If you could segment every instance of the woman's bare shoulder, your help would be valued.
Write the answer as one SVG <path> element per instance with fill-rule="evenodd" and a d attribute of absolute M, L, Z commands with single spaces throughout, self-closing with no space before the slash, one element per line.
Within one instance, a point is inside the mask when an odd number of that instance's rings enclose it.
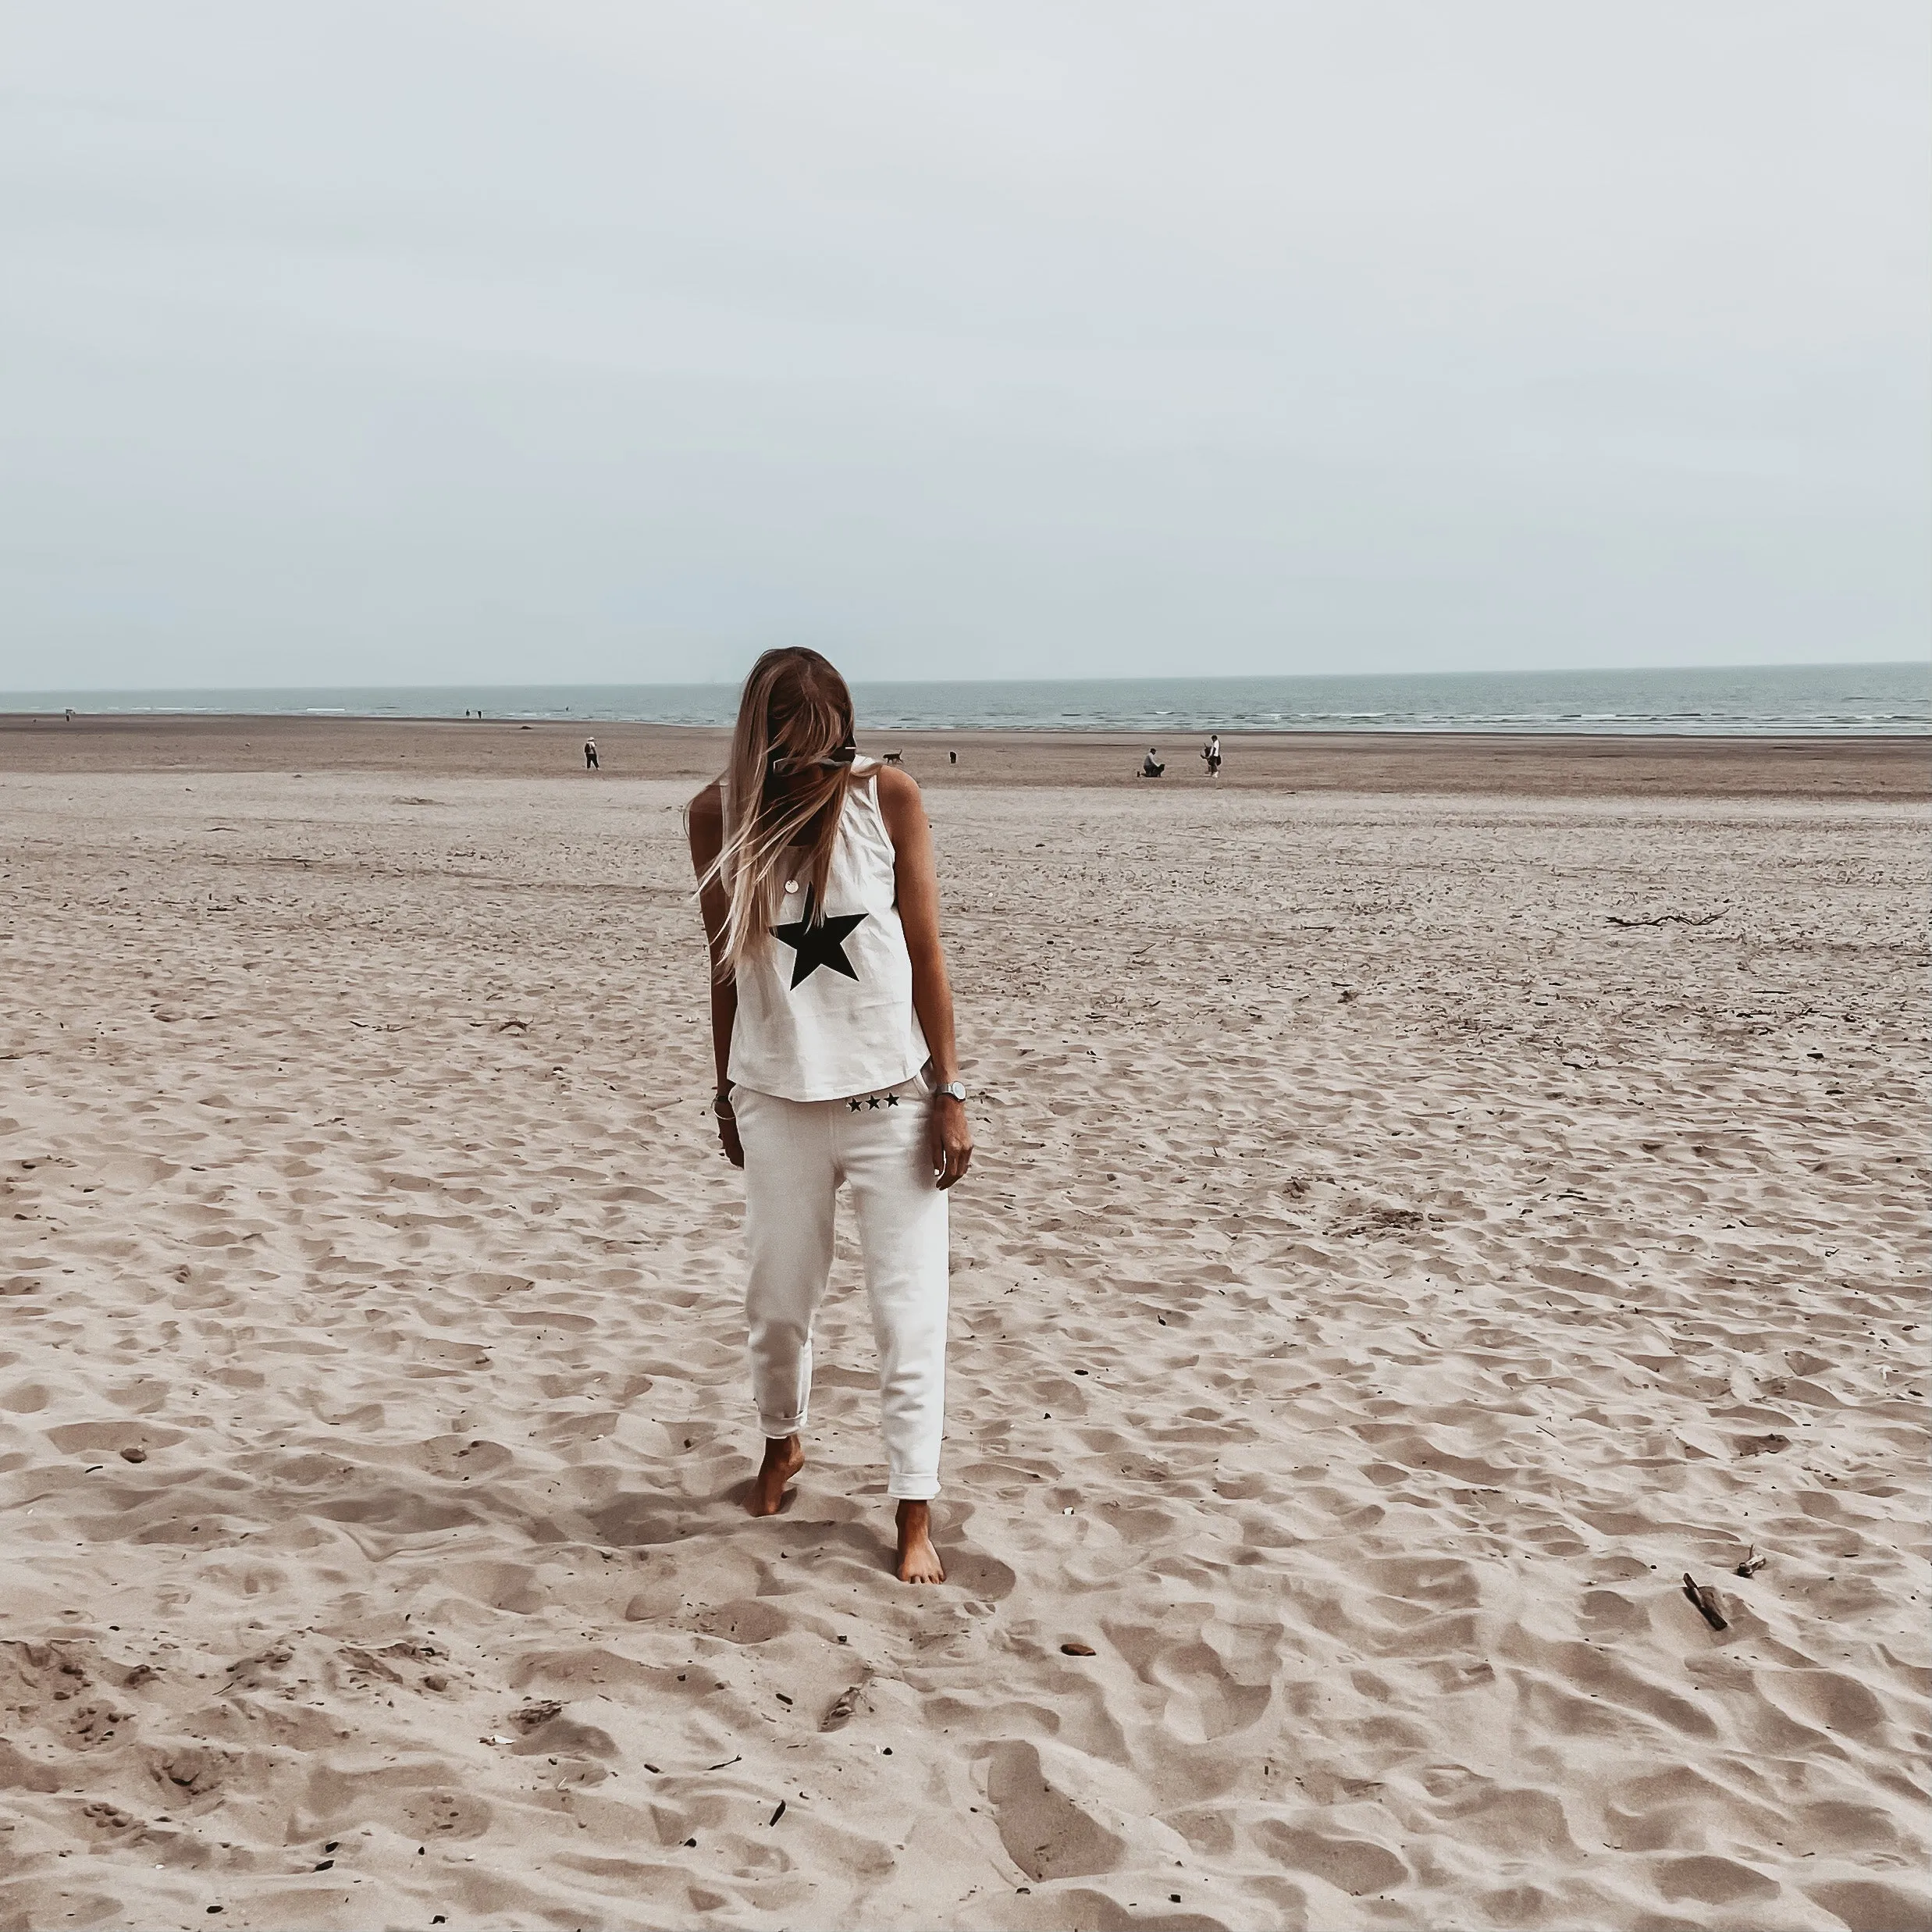
<path fill-rule="evenodd" d="M 917 803 L 920 799 L 920 789 L 916 780 L 902 767 L 881 763 L 875 771 L 877 793 L 882 809 L 903 809 Z"/>
<path fill-rule="evenodd" d="M 691 799 L 685 814 L 685 829 L 694 863 L 702 877 L 717 858 L 724 840 L 724 831 L 721 786 L 715 781 Z"/>

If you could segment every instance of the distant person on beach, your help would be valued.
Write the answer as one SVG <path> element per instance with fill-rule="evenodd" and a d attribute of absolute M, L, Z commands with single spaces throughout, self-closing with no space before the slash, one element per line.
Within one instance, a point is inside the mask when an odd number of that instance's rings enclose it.
<path fill-rule="evenodd" d="M 896 1574 L 906 1583 L 939 1583 L 945 1573 L 931 1540 L 929 1502 L 938 1493 L 948 1298 L 948 1190 L 966 1173 L 973 1147 L 956 1055 L 952 1002 L 940 941 L 934 849 L 917 784 L 908 774 L 856 757 L 852 703 L 843 678 L 816 651 L 789 647 L 761 656 L 744 685 L 726 773 L 692 800 L 688 831 L 713 967 L 710 1007 L 717 1083 L 713 1106 L 724 1154 L 745 1172 L 749 1359 L 764 1451 L 745 1505 L 754 1517 L 774 1515 L 802 1468 L 813 1368 L 812 1332 L 832 1263 L 835 1197 L 841 1183 L 850 1189 L 880 1354 L 881 1421 L 897 1528 Z"/>
<path fill-rule="evenodd" d="M 598 751 L 594 739 L 586 739 L 584 747 L 584 755 L 586 770 L 593 771 L 600 769 Z"/>
<path fill-rule="evenodd" d="M 1222 750 L 1218 733 L 1211 735 L 1201 755 L 1206 763 L 1210 780 L 1217 777 L 1222 762 Z"/>
<path fill-rule="evenodd" d="M 1165 763 L 1158 759 L 1157 748 L 1150 746 L 1144 762 L 1140 775 L 1144 778 L 1158 778 L 1162 776 L 1165 768 Z"/>

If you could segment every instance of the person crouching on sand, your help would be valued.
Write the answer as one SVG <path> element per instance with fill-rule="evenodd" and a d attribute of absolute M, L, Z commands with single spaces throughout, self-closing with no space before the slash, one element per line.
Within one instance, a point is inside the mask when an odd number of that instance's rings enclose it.
<path fill-rule="evenodd" d="M 897 1517 L 897 1572 L 902 1582 L 937 1584 L 945 1574 L 930 1539 L 929 1501 L 938 1493 L 948 1290 L 948 1190 L 966 1174 L 973 1148 L 955 1046 L 952 1002 L 939 938 L 936 858 L 918 786 L 906 773 L 856 757 L 852 704 L 843 678 L 817 653 L 797 647 L 765 653 L 743 687 L 727 772 L 691 801 L 688 830 L 713 969 L 710 1008 L 717 1086 L 713 1106 L 724 1154 L 745 1173 L 746 1310 L 751 1382 L 765 1446 L 746 1506 L 754 1517 L 774 1514 L 801 1468 L 812 1376 L 812 1333 L 832 1261 L 835 1193 L 850 1189 L 878 1343 L 882 1429 Z"/>

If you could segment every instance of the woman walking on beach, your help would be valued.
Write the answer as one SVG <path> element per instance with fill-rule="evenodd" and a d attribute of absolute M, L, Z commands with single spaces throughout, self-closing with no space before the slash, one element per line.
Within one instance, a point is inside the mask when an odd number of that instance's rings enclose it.
<path fill-rule="evenodd" d="M 967 1172 L 973 1144 L 958 1074 L 952 999 L 939 939 L 935 856 L 917 785 L 906 773 L 856 759 L 852 700 L 841 674 L 817 652 L 797 648 L 767 652 L 751 670 L 741 699 L 727 773 L 691 802 L 688 833 L 712 963 L 710 1007 L 717 1086 L 713 1105 L 724 1154 L 745 1172 L 750 1375 L 765 1446 L 746 1506 L 754 1516 L 772 1515 L 803 1465 L 814 1322 L 832 1261 L 834 1197 L 841 1183 L 852 1191 L 879 1352 L 882 1427 L 897 1517 L 898 1576 L 908 1583 L 944 1581 L 929 1528 L 943 1432 L 948 1231 L 946 1191 Z"/>

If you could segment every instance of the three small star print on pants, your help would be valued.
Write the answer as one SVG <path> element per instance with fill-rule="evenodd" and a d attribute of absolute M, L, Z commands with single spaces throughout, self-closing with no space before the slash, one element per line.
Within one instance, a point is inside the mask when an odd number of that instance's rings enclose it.
<path fill-rule="evenodd" d="M 848 1101 L 849 1110 L 856 1112 L 868 1109 L 877 1110 L 881 1107 L 896 1108 L 899 1104 L 899 1096 L 893 1092 L 883 1094 L 852 1098 Z"/>

